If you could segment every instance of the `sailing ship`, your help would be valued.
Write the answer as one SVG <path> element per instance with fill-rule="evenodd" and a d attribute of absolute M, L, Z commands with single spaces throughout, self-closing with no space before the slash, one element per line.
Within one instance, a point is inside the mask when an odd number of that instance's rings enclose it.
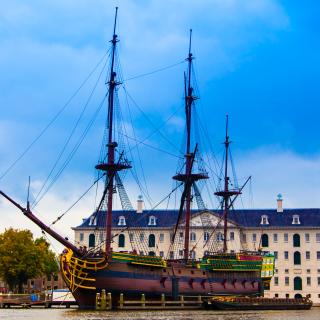
<path fill-rule="evenodd" d="M 264 286 L 268 286 L 272 273 L 265 270 L 273 270 L 274 259 L 272 255 L 259 251 L 252 252 L 244 251 L 234 253 L 228 252 L 227 239 L 228 212 L 236 197 L 241 193 L 241 189 L 230 189 L 228 173 L 228 150 L 229 146 L 228 123 L 226 132 L 225 145 L 226 154 L 225 159 L 224 188 L 215 193 L 222 201 L 224 229 L 223 244 L 223 250 L 218 252 L 207 252 L 200 260 L 190 259 L 190 221 L 192 214 L 191 206 L 192 200 L 192 190 L 197 191 L 196 182 L 210 178 L 205 171 L 196 172 L 194 168 L 198 152 L 198 143 L 192 144 L 191 135 L 192 111 L 196 99 L 192 85 L 192 71 L 193 55 L 191 51 L 191 32 L 187 59 L 188 69 L 184 77 L 185 89 L 184 97 L 187 134 L 183 170 L 177 173 L 173 178 L 182 188 L 178 217 L 171 243 L 175 243 L 177 232 L 183 229 L 184 233 L 183 252 L 183 258 L 179 259 L 172 258 L 168 259 L 154 255 L 141 255 L 136 252 L 115 252 L 112 248 L 113 237 L 112 233 L 113 201 L 116 186 L 122 186 L 119 172 L 131 169 L 131 164 L 118 149 L 118 144 L 114 138 L 114 128 L 115 98 L 117 87 L 120 83 L 117 79 L 117 74 L 115 70 L 115 55 L 118 38 L 116 33 L 117 13 L 116 9 L 111 47 L 111 59 L 108 83 L 108 113 L 106 131 L 106 155 L 95 167 L 105 176 L 104 189 L 100 203 L 95 214 L 105 213 L 105 248 L 94 254 L 89 254 L 68 241 L 38 219 L 33 213 L 28 202 L 25 208 L 0 190 L 0 194 L 12 203 L 45 232 L 49 234 L 67 248 L 60 254 L 60 267 L 65 282 L 74 296 L 81 309 L 93 309 L 95 305 L 96 294 L 104 289 L 112 294 L 115 299 L 122 293 L 128 298 L 140 298 L 142 293 L 151 298 L 158 298 L 164 293 L 168 299 L 177 299 L 178 295 L 192 296 L 233 295 L 259 296 L 263 294 Z"/>

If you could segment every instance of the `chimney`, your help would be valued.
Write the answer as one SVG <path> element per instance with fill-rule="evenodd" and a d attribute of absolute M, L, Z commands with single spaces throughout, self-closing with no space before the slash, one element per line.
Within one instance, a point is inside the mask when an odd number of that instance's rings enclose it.
<path fill-rule="evenodd" d="M 283 211 L 283 202 L 282 195 L 280 194 L 278 194 L 277 199 L 277 211 L 278 213 L 282 213 Z"/>
<path fill-rule="evenodd" d="M 142 213 L 143 211 L 143 205 L 144 203 L 142 195 L 140 195 L 138 196 L 137 205 L 137 213 Z"/>

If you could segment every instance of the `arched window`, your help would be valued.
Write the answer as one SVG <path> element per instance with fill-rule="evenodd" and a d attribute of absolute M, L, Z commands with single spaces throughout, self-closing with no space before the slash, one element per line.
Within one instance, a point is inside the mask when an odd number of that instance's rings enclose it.
<path fill-rule="evenodd" d="M 196 252 L 193 250 L 191 250 L 190 253 L 190 258 L 192 259 L 196 259 Z"/>
<path fill-rule="evenodd" d="M 95 214 L 91 216 L 89 222 L 90 227 L 92 225 L 96 225 L 97 223 L 97 217 Z"/>
<path fill-rule="evenodd" d="M 121 226 L 125 226 L 126 225 L 126 221 L 124 216 L 120 216 L 118 221 L 118 225 Z"/>
<path fill-rule="evenodd" d="M 190 235 L 190 241 L 196 241 L 196 233 L 195 232 L 191 232 Z"/>
<path fill-rule="evenodd" d="M 261 243 L 262 247 L 267 247 L 269 246 L 269 242 L 268 235 L 266 234 L 262 234 L 261 239 Z"/>
<path fill-rule="evenodd" d="M 209 239 L 209 233 L 208 232 L 204 232 L 204 241 L 208 241 Z"/>
<path fill-rule="evenodd" d="M 122 247 L 121 248 L 125 247 L 125 236 L 124 234 L 120 234 L 119 236 L 118 243 L 118 247 Z"/>
<path fill-rule="evenodd" d="M 294 290 L 302 290 L 302 281 L 301 277 L 295 277 L 294 280 Z"/>
<path fill-rule="evenodd" d="M 95 235 L 94 234 L 90 234 L 89 237 L 89 247 L 94 247 L 95 245 Z"/>
<path fill-rule="evenodd" d="M 296 251 L 295 253 L 294 251 L 294 264 L 297 265 L 301 265 L 301 256 L 300 252 Z"/>
<path fill-rule="evenodd" d="M 155 235 L 154 234 L 150 234 L 149 237 L 148 246 L 151 247 L 155 247 Z"/>
<path fill-rule="evenodd" d="M 220 232 L 218 232 L 216 238 L 218 242 L 224 241 L 223 240 L 223 234 Z"/>
<path fill-rule="evenodd" d="M 155 252 L 153 251 L 151 251 L 147 254 L 150 256 L 155 256 Z"/>
<path fill-rule="evenodd" d="M 293 237 L 293 246 L 296 247 L 300 247 L 300 235 L 298 234 L 294 234 Z"/>
<path fill-rule="evenodd" d="M 293 215 L 292 217 L 293 221 L 292 219 L 292 224 L 300 224 L 300 222 L 299 215 Z"/>
<path fill-rule="evenodd" d="M 150 216 L 149 219 L 148 225 L 151 226 L 156 226 L 156 217 L 154 216 Z"/>
<path fill-rule="evenodd" d="M 263 225 L 268 225 L 269 224 L 268 217 L 267 215 L 263 215 L 261 216 L 261 220 L 260 224 Z"/>

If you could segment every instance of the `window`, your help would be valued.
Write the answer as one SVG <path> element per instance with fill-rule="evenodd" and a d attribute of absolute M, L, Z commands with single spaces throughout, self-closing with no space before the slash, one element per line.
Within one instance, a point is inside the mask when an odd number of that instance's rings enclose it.
<path fill-rule="evenodd" d="M 179 232 L 179 241 L 183 241 L 184 236 L 183 232 Z"/>
<path fill-rule="evenodd" d="M 298 234 L 294 234 L 293 237 L 293 246 L 296 247 L 300 247 L 300 235 Z"/>
<path fill-rule="evenodd" d="M 320 286 L 320 277 L 318 277 L 317 280 L 318 286 Z"/>
<path fill-rule="evenodd" d="M 143 253 L 145 252 L 141 251 L 140 250 L 139 255 L 143 256 L 145 254 Z"/>
<path fill-rule="evenodd" d="M 287 299 L 288 298 L 291 296 L 288 294 L 285 295 Z"/>
<path fill-rule="evenodd" d="M 278 234 L 273 234 L 273 242 L 278 242 Z"/>
<path fill-rule="evenodd" d="M 288 242 L 288 234 L 286 233 L 284 233 L 284 242 Z"/>
<path fill-rule="evenodd" d="M 118 226 L 125 226 L 126 225 L 126 221 L 124 216 L 120 216 L 118 222 Z"/>
<path fill-rule="evenodd" d="M 121 248 L 125 247 L 125 236 L 124 234 L 120 234 L 118 240 L 118 247 L 122 247 Z"/>
<path fill-rule="evenodd" d="M 262 234 L 261 239 L 261 243 L 262 247 L 267 247 L 269 246 L 269 242 L 268 235 L 266 234 Z"/>
<path fill-rule="evenodd" d="M 274 259 L 277 260 L 278 258 L 278 251 L 274 251 Z"/>
<path fill-rule="evenodd" d="M 312 270 L 308 269 L 305 271 L 309 274 L 312 272 L 310 271 Z"/>
<path fill-rule="evenodd" d="M 320 273 L 320 269 L 317 269 L 317 273 Z"/>
<path fill-rule="evenodd" d="M 83 242 L 84 238 L 84 233 L 80 233 L 79 236 L 80 243 L 81 242 Z"/>
<path fill-rule="evenodd" d="M 320 251 L 317 251 L 317 260 L 320 260 Z"/>
<path fill-rule="evenodd" d="M 51 275 L 48 275 L 47 277 L 47 281 L 51 281 Z"/>
<path fill-rule="evenodd" d="M 164 234 L 162 233 L 160 233 L 159 238 L 159 240 L 161 243 L 164 242 Z"/>
<path fill-rule="evenodd" d="M 257 238 L 256 234 L 254 234 L 256 233 L 252 234 L 252 241 L 255 242 L 256 242 Z"/>
<path fill-rule="evenodd" d="M 288 274 L 289 273 L 289 269 L 285 269 L 285 273 Z"/>
<path fill-rule="evenodd" d="M 149 237 L 148 246 L 151 247 L 155 247 L 155 235 L 154 234 L 150 234 Z"/>
<path fill-rule="evenodd" d="M 140 237 L 139 235 L 140 239 L 140 242 L 143 242 L 144 240 L 144 233 L 140 233 Z"/>
<path fill-rule="evenodd" d="M 320 233 L 317 233 L 316 236 L 316 242 L 318 242 L 319 244 L 320 240 Z"/>
<path fill-rule="evenodd" d="M 90 218 L 89 222 L 89 226 L 94 225 L 98 224 L 97 223 L 97 216 L 96 215 L 92 215 Z"/>
<path fill-rule="evenodd" d="M 247 238 L 245 233 L 243 233 L 242 236 L 242 241 L 245 242 L 247 241 Z"/>
<path fill-rule="evenodd" d="M 196 253 L 193 249 L 192 251 L 191 249 L 190 254 L 191 259 L 196 259 Z"/>
<path fill-rule="evenodd" d="M 275 293 L 277 294 L 273 295 L 277 298 L 279 297 L 279 294 Z"/>
<path fill-rule="evenodd" d="M 195 232 L 191 232 L 190 235 L 190 241 L 196 241 L 196 233 Z"/>
<path fill-rule="evenodd" d="M 129 238 L 130 242 L 133 242 L 134 238 L 134 237 L 133 233 L 129 233 Z"/>
<path fill-rule="evenodd" d="M 301 277 L 295 277 L 294 280 L 294 290 L 302 290 L 302 281 Z"/>
<path fill-rule="evenodd" d="M 159 252 L 160 257 L 164 257 L 164 252 L 162 251 Z"/>
<path fill-rule="evenodd" d="M 170 251 L 170 259 L 174 259 L 174 251 Z"/>
<path fill-rule="evenodd" d="M 155 256 L 155 252 L 153 251 L 149 251 L 148 254 L 150 256 Z M 153 271 L 152 269 L 151 271 Z"/>
<path fill-rule="evenodd" d="M 58 275 L 54 275 L 54 281 L 58 281 L 59 278 Z"/>
<path fill-rule="evenodd" d="M 310 260 L 310 251 L 306 251 L 306 260 Z"/>
<path fill-rule="evenodd" d="M 293 215 L 292 219 L 293 217 L 292 224 L 300 224 L 299 215 Z"/>
<path fill-rule="evenodd" d="M 275 269 L 275 273 L 277 274 L 278 273 L 278 269 Z"/>
<path fill-rule="evenodd" d="M 234 239 L 234 232 L 230 232 L 230 240 L 233 241 Z"/>
<path fill-rule="evenodd" d="M 95 235 L 94 234 L 90 234 L 89 237 L 89 247 L 94 247 L 95 245 Z"/>
<path fill-rule="evenodd" d="M 149 219 L 148 225 L 151 226 L 155 226 L 156 224 L 156 217 L 154 216 L 150 216 Z"/>
<path fill-rule="evenodd" d="M 218 232 L 216 238 L 218 242 L 224 241 L 223 240 L 223 234 L 220 232 Z"/>
<path fill-rule="evenodd" d="M 284 259 L 287 260 L 288 260 L 289 256 L 289 255 L 288 251 L 284 251 Z"/>
<path fill-rule="evenodd" d="M 285 277 L 285 285 L 288 286 L 289 286 L 289 277 Z"/>
<path fill-rule="evenodd" d="M 183 250 L 179 250 L 179 256 L 182 257 L 183 255 Z"/>
<path fill-rule="evenodd" d="M 204 232 L 204 241 L 208 241 L 209 239 L 209 233 L 208 232 Z"/>
<path fill-rule="evenodd" d="M 263 215 L 261 216 L 261 220 L 260 224 L 263 225 L 268 225 L 269 224 L 268 220 L 268 216 L 267 215 Z"/>
<path fill-rule="evenodd" d="M 311 234 L 307 233 L 305 235 L 305 242 L 310 242 L 310 235 Z"/>
<path fill-rule="evenodd" d="M 295 253 L 294 251 L 294 264 L 297 265 L 301 265 L 301 256 L 300 252 L 296 251 Z"/>
<path fill-rule="evenodd" d="M 310 286 L 311 284 L 311 277 L 307 277 L 306 280 L 307 278 L 307 285 Z"/>
<path fill-rule="evenodd" d="M 274 277 L 274 284 L 276 287 L 279 283 L 279 278 L 278 277 Z"/>

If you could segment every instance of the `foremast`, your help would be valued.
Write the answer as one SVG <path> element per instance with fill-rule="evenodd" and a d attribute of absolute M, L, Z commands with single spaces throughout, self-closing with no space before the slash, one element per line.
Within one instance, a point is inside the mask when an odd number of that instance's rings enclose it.
<path fill-rule="evenodd" d="M 229 189 L 229 181 L 230 179 L 228 175 L 228 169 L 229 151 L 229 147 L 230 143 L 228 129 L 228 115 L 226 115 L 226 131 L 224 144 L 225 146 L 224 172 L 224 190 L 215 192 L 215 195 L 222 197 L 223 221 L 224 234 L 223 241 L 223 252 L 226 253 L 228 249 L 227 247 L 228 219 L 229 208 L 231 204 L 230 200 L 232 196 L 237 196 L 241 194 L 241 190 L 233 189 L 234 190 Z"/>
<path fill-rule="evenodd" d="M 117 86 L 121 84 L 116 78 L 117 75 L 115 71 L 115 55 L 117 42 L 119 41 L 116 32 L 116 28 L 118 7 L 116 7 L 112 40 L 111 41 L 111 60 L 109 80 L 107 83 L 108 87 L 108 114 L 106 131 L 107 129 L 107 162 L 98 163 L 95 167 L 97 169 L 106 172 L 105 189 L 102 201 L 107 200 L 106 225 L 106 233 L 105 244 L 106 255 L 110 254 L 111 250 L 111 242 L 112 216 L 113 204 L 114 182 L 116 173 L 122 170 L 132 168 L 129 164 L 122 161 L 121 157 L 115 162 L 115 152 L 118 145 L 113 136 L 114 116 L 114 98 Z"/>
<path fill-rule="evenodd" d="M 193 183 L 201 179 L 206 179 L 209 177 L 205 174 L 201 173 L 193 173 L 193 165 L 197 150 L 197 144 L 195 145 L 194 152 L 191 152 L 191 135 L 192 113 L 192 107 L 194 106 L 194 102 L 197 98 L 194 94 L 194 90 L 192 86 L 192 62 L 194 58 L 191 51 L 192 29 L 190 29 L 189 44 L 189 49 L 188 56 L 186 59 L 188 62 L 188 67 L 187 74 L 188 75 L 184 74 L 184 88 L 185 86 L 184 95 L 185 107 L 186 127 L 187 135 L 186 139 L 185 168 L 185 172 L 177 174 L 172 178 L 175 180 L 184 182 L 185 198 L 185 221 L 184 244 L 184 260 L 187 261 L 189 257 L 190 224 L 191 212 L 191 200 L 192 198 L 191 191 Z M 181 200 L 184 202 L 184 199 Z"/>

